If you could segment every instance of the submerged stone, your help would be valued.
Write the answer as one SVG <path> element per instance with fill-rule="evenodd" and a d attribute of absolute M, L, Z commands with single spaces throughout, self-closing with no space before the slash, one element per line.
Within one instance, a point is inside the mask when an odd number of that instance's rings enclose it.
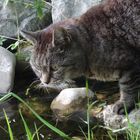
<path fill-rule="evenodd" d="M 46 115 L 50 110 L 49 105 L 46 104 L 43 98 L 41 98 L 37 97 L 39 98 L 35 97 L 34 98 L 30 98 L 25 100 L 26 103 L 39 115 Z M 19 109 L 21 109 L 21 110 L 24 115 L 32 118 L 33 117 L 33 113 L 32 112 L 25 104 L 21 103 L 19 105 Z"/>
<path fill-rule="evenodd" d="M 51 108 L 53 111 L 56 117 L 60 120 L 73 120 L 77 121 L 82 119 L 83 117 L 85 120 L 86 116 L 86 113 L 88 101 L 88 99 L 94 101 L 95 101 L 95 94 L 89 89 L 88 88 L 88 93 L 86 88 L 68 88 L 63 90 L 62 90 L 58 96 L 53 100 L 51 104 Z"/>

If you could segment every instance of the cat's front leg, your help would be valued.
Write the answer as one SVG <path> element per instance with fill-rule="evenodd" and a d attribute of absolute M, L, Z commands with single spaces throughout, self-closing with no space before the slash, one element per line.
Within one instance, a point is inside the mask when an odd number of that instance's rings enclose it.
<path fill-rule="evenodd" d="M 140 69 L 138 68 L 139 69 L 135 69 L 128 71 L 123 72 L 122 76 L 121 76 L 119 81 L 120 91 L 120 100 L 119 100 L 114 104 L 113 111 L 116 113 L 122 115 L 120 114 L 124 114 L 126 113 L 125 111 L 125 107 L 128 114 L 135 106 L 135 103 L 138 102 L 140 86 Z"/>

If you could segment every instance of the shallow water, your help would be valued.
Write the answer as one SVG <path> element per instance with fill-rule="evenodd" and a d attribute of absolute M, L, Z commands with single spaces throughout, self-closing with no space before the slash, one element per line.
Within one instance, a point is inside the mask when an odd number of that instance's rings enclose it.
<path fill-rule="evenodd" d="M 35 79 L 35 77 L 30 69 L 27 69 L 23 71 L 18 72 L 20 71 L 18 70 L 15 80 L 15 86 L 13 92 L 15 93 L 23 99 L 41 116 L 46 120 L 70 136 L 80 136 L 84 137 L 83 133 L 81 132 L 80 125 L 85 133 L 87 132 L 87 127 L 84 127 L 87 125 L 80 124 L 77 122 L 71 120 L 67 122 L 58 122 L 56 118 L 54 116 L 50 109 L 50 104 L 57 94 L 53 93 L 53 94 L 42 93 L 44 92 L 41 90 L 34 89 L 29 91 L 28 95 L 26 95 L 28 87 Z M 30 110 L 23 104 L 14 99 L 12 99 L 8 101 L 3 103 L 0 103 L 0 140 L 9 140 L 9 137 L 7 125 L 5 119 L 3 112 L 3 108 L 5 110 L 9 119 L 12 130 L 14 134 L 14 140 L 26 140 L 27 138 L 25 130 L 23 123 L 19 114 L 19 109 L 20 109 L 29 127 L 33 134 L 35 131 L 35 123 L 37 126 L 37 128 L 41 127 L 40 131 L 39 129 L 39 134 L 40 140 L 64 140 L 60 136 L 56 134 L 45 126 L 33 116 Z M 113 90 L 117 91 L 118 89 L 114 83 L 108 86 L 103 83 L 98 83 L 92 84 L 92 81 L 89 81 L 89 86 L 90 84 L 91 89 L 102 92 L 103 94 L 107 93 L 106 90 L 110 90 L 111 95 Z M 96 127 L 94 130 L 97 136 L 97 140 L 109 140 L 105 130 L 98 130 Z M 85 85 L 85 79 L 84 79 L 80 81 L 79 80 L 78 86 L 82 86 L 81 87 Z M 83 140 L 86 138 L 81 138 L 81 140 Z M 100 132 L 98 131 L 102 131 L 102 135 Z M 33 139 L 36 140 L 37 138 Z"/>
<path fill-rule="evenodd" d="M 41 127 L 40 131 L 39 129 L 39 134 L 40 140 L 63 140 L 63 138 L 60 138 L 60 136 L 56 134 L 45 126 L 38 120 L 36 118 L 31 112 L 31 111 L 24 106 L 24 104 L 15 103 L 14 101 L 11 101 L 11 103 L 6 102 L 1 104 L 0 105 L 0 111 L 1 109 L 0 116 L 0 140 L 9 140 L 9 137 L 7 125 L 5 119 L 3 112 L 3 108 L 5 110 L 10 122 L 10 125 L 14 134 L 14 140 L 26 140 L 27 138 L 25 130 L 22 119 L 21 118 L 18 111 L 21 109 L 21 111 L 27 124 L 33 134 L 35 131 L 35 123 L 37 126 L 37 128 Z M 49 122 L 61 130 L 70 135 L 76 135 L 75 132 L 76 132 L 77 134 L 76 129 L 78 130 L 77 124 L 75 125 L 74 123 L 68 122 L 69 123 L 61 122 L 57 122 L 56 120 L 49 109 L 45 108 L 36 108 L 36 105 L 41 106 L 42 106 L 42 101 L 40 105 L 40 102 L 36 100 L 28 99 L 30 100 L 26 100 L 26 102 L 30 102 L 30 106 L 42 117 Z M 44 99 L 45 98 L 41 99 L 44 100 Z M 36 139 L 37 138 L 33 139 L 36 140 Z M 49 107 L 49 104 L 48 105 Z"/>

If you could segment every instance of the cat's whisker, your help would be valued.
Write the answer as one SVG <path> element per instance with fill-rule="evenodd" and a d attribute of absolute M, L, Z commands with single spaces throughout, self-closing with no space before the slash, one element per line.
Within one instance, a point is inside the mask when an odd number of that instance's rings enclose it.
<path fill-rule="evenodd" d="M 29 65 L 25 67 L 25 70 L 31 67 L 30 65 Z"/>
<path fill-rule="evenodd" d="M 47 86 L 49 84 L 42 82 L 40 83 L 44 86 Z"/>
<path fill-rule="evenodd" d="M 35 77 L 37 78 L 33 78 L 33 82 L 36 81 L 40 81 L 39 78 Z"/>

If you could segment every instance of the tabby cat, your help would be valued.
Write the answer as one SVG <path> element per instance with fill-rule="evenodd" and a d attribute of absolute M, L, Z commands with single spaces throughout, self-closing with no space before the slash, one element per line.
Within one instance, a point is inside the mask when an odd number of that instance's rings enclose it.
<path fill-rule="evenodd" d="M 34 71 L 41 81 L 46 87 L 53 83 L 70 83 L 75 78 L 82 76 L 84 76 L 103 81 L 118 81 L 120 89 L 120 98 L 114 105 L 113 110 L 115 113 L 122 114 L 124 113 L 124 103 L 126 107 L 128 112 L 132 110 L 135 104 L 138 100 L 138 92 L 140 88 L 140 0 L 106 0 L 102 3 L 89 9 L 87 12 L 78 18 L 74 19 L 69 19 L 53 24 L 46 28 L 40 31 L 32 32 L 22 31 L 22 35 L 27 39 L 33 42 L 34 48 L 30 61 L 31 66 Z"/>

